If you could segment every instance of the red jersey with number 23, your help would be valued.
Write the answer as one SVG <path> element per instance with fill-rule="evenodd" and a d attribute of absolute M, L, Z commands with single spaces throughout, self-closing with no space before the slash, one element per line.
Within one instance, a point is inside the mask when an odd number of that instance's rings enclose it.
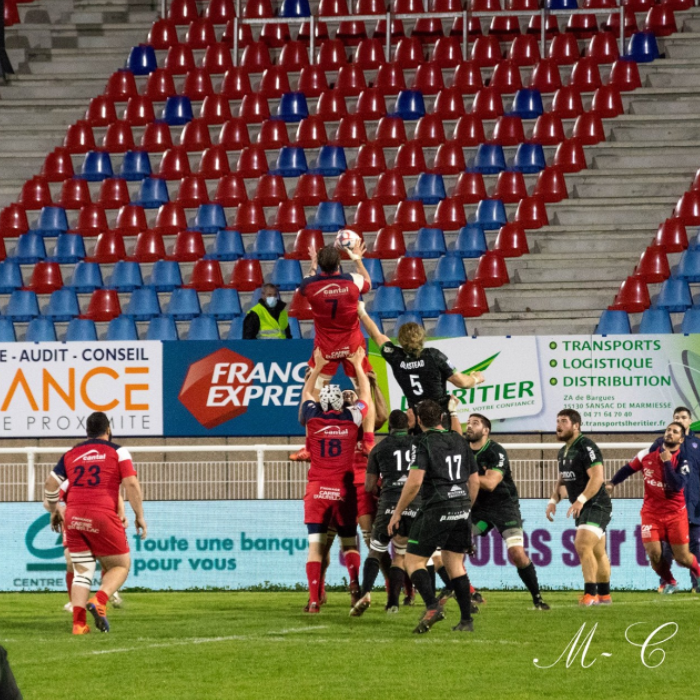
<path fill-rule="evenodd" d="M 66 498 L 68 508 L 85 508 L 89 510 L 105 510 L 115 514 L 118 506 L 119 488 L 122 480 L 136 474 L 129 451 L 125 448 L 104 440 L 90 439 L 69 450 L 60 460 L 52 472 L 59 481 L 69 480 L 70 488 Z"/>
<path fill-rule="evenodd" d="M 360 400 L 353 407 L 347 407 L 340 411 L 323 411 L 319 403 L 312 401 L 306 401 L 302 409 L 302 418 L 307 430 L 306 446 L 311 456 L 311 464 L 308 474 L 308 481 L 343 481 L 346 475 L 353 473 L 354 458 L 360 425 L 369 408 Z"/>

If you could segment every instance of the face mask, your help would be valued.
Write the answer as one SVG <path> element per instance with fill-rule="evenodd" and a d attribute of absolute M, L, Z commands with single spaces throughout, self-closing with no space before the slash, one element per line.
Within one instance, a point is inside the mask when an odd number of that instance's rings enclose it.
<path fill-rule="evenodd" d="M 272 308 L 276 305 L 278 300 L 276 296 L 270 296 L 265 298 L 265 300 L 268 307 Z"/>

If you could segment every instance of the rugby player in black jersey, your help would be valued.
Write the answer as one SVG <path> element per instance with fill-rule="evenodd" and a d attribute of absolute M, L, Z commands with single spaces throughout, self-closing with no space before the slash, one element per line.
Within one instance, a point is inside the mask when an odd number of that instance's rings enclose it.
<path fill-rule="evenodd" d="M 407 507 L 421 494 L 422 505 L 410 529 L 405 564 L 414 585 L 424 600 L 426 610 L 413 633 L 425 633 L 437 622 L 444 619 L 444 612 L 435 595 L 426 563 L 436 549 L 441 548 L 443 561 L 449 575 L 461 615 L 460 623 L 452 629 L 456 631 L 473 631 L 469 582 L 463 563 L 464 555 L 471 547 L 470 511 L 479 489 L 478 471 L 475 460 L 464 439 L 456 432 L 443 429 L 441 422 L 443 411 L 436 401 L 426 400 L 420 402 L 416 409 L 418 424 L 424 432 L 415 438 L 412 447 L 411 469 L 387 529 L 388 535 L 393 536 Z"/>
<path fill-rule="evenodd" d="M 436 348 L 424 348 L 425 334 L 424 328 L 418 324 L 410 322 L 402 325 L 398 332 L 398 346 L 391 342 L 390 338 L 382 333 L 366 311 L 363 303 L 359 303 L 358 310 L 360 318 L 370 336 L 381 349 L 381 355 L 390 366 L 395 378 L 406 398 L 409 409 L 413 410 L 418 402 L 429 399 L 438 403 L 443 411 L 447 411 L 449 396 L 446 387 L 446 381 L 459 388 L 471 388 L 485 381 L 481 372 L 475 371 L 467 375 L 460 373 L 444 354 Z"/>
<path fill-rule="evenodd" d="M 472 509 L 473 535 L 478 536 L 486 536 L 492 529 L 496 529 L 506 543 L 509 560 L 516 566 L 519 576 L 530 592 L 535 608 L 541 610 L 550 610 L 549 606 L 542 600 L 535 567 L 525 551 L 518 492 L 512 477 L 507 451 L 491 438 L 491 421 L 479 413 L 474 413 L 469 416 L 466 428 L 466 438 L 470 445 L 478 466 L 480 489 L 478 498 Z"/>

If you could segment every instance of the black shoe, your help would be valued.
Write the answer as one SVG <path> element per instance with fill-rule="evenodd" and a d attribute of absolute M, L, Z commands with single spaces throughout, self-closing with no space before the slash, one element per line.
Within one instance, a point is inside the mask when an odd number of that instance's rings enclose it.
<path fill-rule="evenodd" d="M 414 606 L 415 604 L 415 593 L 414 595 L 408 596 L 408 595 L 404 597 L 403 602 L 403 606 Z"/>
<path fill-rule="evenodd" d="M 479 591 L 475 590 L 471 595 L 471 599 L 475 602 L 481 604 L 485 603 L 485 601 L 482 595 Z"/>
<path fill-rule="evenodd" d="M 476 614 L 480 612 L 480 609 L 478 605 L 473 601 L 470 604 L 470 610 L 471 614 Z"/>
<path fill-rule="evenodd" d="M 473 632 L 473 622 L 470 618 L 470 620 L 461 620 L 458 625 L 452 627 L 452 631 L 463 632 Z"/>
<path fill-rule="evenodd" d="M 419 634 L 427 633 L 433 625 L 446 618 L 442 609 L 442 608 L 439 604 L 435 604 L 426 610 L 419 623 L 412 633 Z"/>
<path fill-rule="evenodd" d="M 536 610 L 548 611 L 551 609 L 549 605 L 544 602 L 541 598 L 538 599 L 534 601 L 534 606 Z"/>

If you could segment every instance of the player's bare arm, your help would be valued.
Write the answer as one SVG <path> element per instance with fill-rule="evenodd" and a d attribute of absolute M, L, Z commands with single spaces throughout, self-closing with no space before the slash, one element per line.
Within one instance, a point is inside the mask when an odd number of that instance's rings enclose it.
<path fill-rule="evenodd" d="M 117 513 L 125 529 L 127 529 L 129 525 L 128 516 L 127 518 L 125 507 L 125 503 L 121 493 L 120 492 L 118 499 Z"/>
<path fill-rule="evenodd" d="M 310 260 L 310 264 L 309 271 L 307 276 L 312 276 L 317 273 L 318 263 L 318 252 L 314 246 L 310 246 L 308 250 Z"/>
<path fill-rule="evenodd" d="M 60 482 L 53 473 L 50 473 L 45 482 L 45 506 L 50 514 L 51 529 L 55 532 L 61 532 L 64 520 L 63 509 L 58 508 L 60 489 Z"/>
<path fill-rule="evenodd" d="M 393 537 L 394 531 L 398 525 L 403 512 L 415 499 L 419 492 L 425 475 L 424 470 L 412 468 L 409 472 L 408 477 L 404 486 L 398 503 L 395 508 L 387 529 L 389 535 Z"/>
<path fill-rule="evenodd" d="M 485 382 L 485 379 L 482 373 L 478 371 L 475 371 L 468 374 L 455 373 L 446 380 L 460 388 L 471 388 Z"/>
<path fill-rule="evenodd" d="M 369 406 L 372 399 L 369 379 L 362 366 L 362 362 L 365 356 L 364 348 L 359 347 L 355 352 L 348 356 L 348 359 L 356 370 L 358 387 L 358 399 Z"/>
<path fill-rule="evenodd" d="M 586 502 L 597 494 L 605 482 L 604 471 L 604 467 L 602 463 L 598 463 L 591 466 L 587 471 L 589 480 L 582 494 L 578 498 L 570 507 L 567 513 L 567 517 L 572 517 L 577 518 Z"/>
<path fill-rule="evenodd" d="M 457 409 L 459 405 L 459 400 L 454 396 L 450 396 L 448 403 L 448 411 L 450 415 L 450 429 L 460 435 L 463 435 L 463 429 L 458 415 L 457 414 Z"/>
<path fill-rule="evenodd" d="M 366 245 L 359 237 L 353 248 L 348 252 L 350 257 L 355 264 L 357 273 L 361 275 L 365 279 L 367 283 L 371 285 L 371 278 L 363 263 L 362 258 L 366 251 Z"/>
<path fill-rule="evenodd" d="M 147 535 L 147 526 L 143 510 L 143 499 L 140 484 L 136 476 L 130 476 L 122 480 L 126 495 L 135 516 L 134 524 L 137 532 L 142 540 L 146 539 Z"/>
<path fill-rule="evenodd" d="M 386 343 L 390 342 L 390 338 L 382 333 L 376 324 L 366 311 L 364 302 L 358 302 L 358 314 L 361 321 L 368 333 L 371 339 L 380 347 Z"/>
<path fill-rule="evenodd" d="M 553 522 L 557 504 L 561 501 L 561 489 L 563 485 L 563 481 L 561 477 L 559 477 L 556 483 L 548 504 L 546 510 L 546 516 L 549 521 Z"/>
<path fill-rule="evenodd" d="M 378 482 L 378 477 L 376 474 L 366 473 L 364 486 L 365 492 L 373 494 L 376 493 Z"/>
<path fill-rule="evenodd" d="M 377 382 L 375 373 L 371 371 L 368 375 L 375 411 L 374 427 L 375 431 L 380 429 L 388 419 L 389 411 L 386 401 L 382 391 Z"/>
<path fill-rule="evenodd" d="M 317 379 L 321 374 L 323 369 L 328 363 L 319 348 L 315 348 L 314 355 L 315 366 L 307 376 L 305 384 L 302 393 L 302 404 L 308 401 L 316 401 L 315 387 Z"/>

